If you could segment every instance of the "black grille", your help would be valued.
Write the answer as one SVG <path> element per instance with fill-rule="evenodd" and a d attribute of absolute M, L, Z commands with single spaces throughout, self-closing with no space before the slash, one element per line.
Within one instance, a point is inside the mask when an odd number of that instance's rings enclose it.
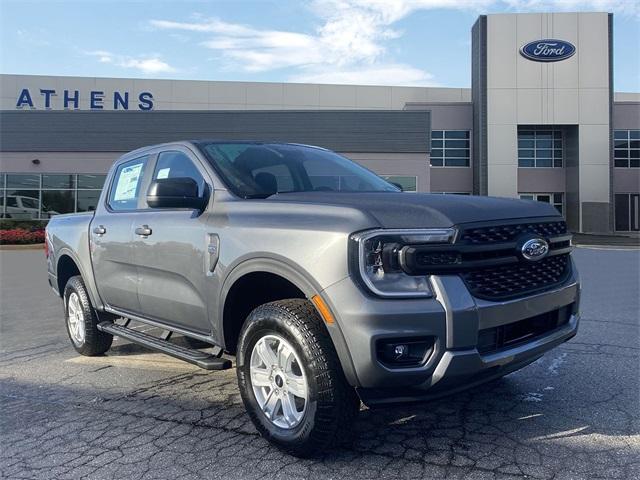
<path fill-rule="evenodd" d="M 462 233 L 459 242 L 476 245 L 477 244 L 500 243 L 509 242 L 514 240 L 524 233 L 529 233 L 538 235 L 546 238 L 566 234 L 567 230 L 566 223 L 563 221 L 551 222 L 528 223 L 469 228 Z"/>
<path fill-rule="evenodd" d="M 500 300 L 538 292 L 551 288 L 566 280 L 569 272 L 569 254 L 562 254 L 546 258 L 538 262 L 522 261 L 516 263 L 499 266 L 489 267 L 461 273 L 461 276 L 473 296 L 493 300 Z"/>
<path fill-rule="evenodd" d="M 570 319 L 573 309 L 573 303 L 559 309 L 505 325 L 479 330 L 478 337 L 477 350 L 482 354 L 492 353 L 507 348 L 512 348 L 546 334 L 568 323 Z"/>

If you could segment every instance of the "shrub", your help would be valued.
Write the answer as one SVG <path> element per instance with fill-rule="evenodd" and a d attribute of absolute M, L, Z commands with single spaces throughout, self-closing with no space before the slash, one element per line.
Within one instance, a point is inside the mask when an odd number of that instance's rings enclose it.
<path fill-rule="evenodd" d="M 20 228 L 15 228 L 13 229 L 6 229 L 0 230 L 0 245 L 32 244 L 44 243 L 45 234 L 44 229 L 31 230 L 33 231 Z"/>

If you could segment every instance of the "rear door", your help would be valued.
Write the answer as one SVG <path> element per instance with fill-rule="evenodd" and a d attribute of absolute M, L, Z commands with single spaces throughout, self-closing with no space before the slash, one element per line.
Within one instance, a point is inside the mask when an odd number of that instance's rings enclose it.
<path fill-rule="evenodd" d="M 209 287 L 212 278 L 208 268 L 211 257 L 207 252 L 208 245 L 216 242 L 216 234 L 205 222 L 206 215 L 192 209 L 151 209 L 144 203 L 147 209 L 137 214 L 133 237 L 134 255 L 139 277 L 138 294 L 142 314 L 151 319 L 202 334 L 211 334 L 208 311 Z M 206 171 L 200 162 L 190 150 L 184 147 L 177 146 L 158 154 L 150 181 L 161 178 L 184 177 L 193 178 L 199 185 L 199 195 L 204 196 L 212 191 L 211 182 Z"/>
<path fill-rule="evenodd" d="M 118 166 L 106 193 L 104 202 L 98 205 L 90 229 L 92 260 L 97 288 L 101 298 L 108 306 L 134 313 L 141 311 L 137 293 L 138 273 L 133 256 L 133 226 L 149 160 L 149 156 L 142 156 L 123 163 Z"/>

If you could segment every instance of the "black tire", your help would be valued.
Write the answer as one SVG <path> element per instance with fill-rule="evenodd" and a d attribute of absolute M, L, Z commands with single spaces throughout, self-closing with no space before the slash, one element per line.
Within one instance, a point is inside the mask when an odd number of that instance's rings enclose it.
<path fill-rule="evenodd" d="M 332 445 L 337 445 L 351 438 L 351 426 L 360 408 L 360 401 L 354 389 L 347 383 L 336 352 L 326 329 L 314 306 L 305 299 L 289 299 L 264 304 L 251 312 L 241 330 L 236 359 L 239 388 L 247 412 L 260 434 L 266 439 L 288 453 L 302 457 L 315 456 Z M 300 359 L 308 385 L 307 402 L 303 417 L 297 425 L 291 428 L 281 428 L 270 421 L 260 408 L 251 384 L 250 363 L 254 344 L 267 335 L 276 335 L 286 339 Z"/>
<path fill-rule="evenodd" d="M 100 355 L 108 351 L 112 344 L 113 340 L 113 335 L 98 330 L 97 325 L 100 321 L 97 313 L 91 304 L 87 291 L 81 276 L 74 276 L 69 279 L 65 287 L 63 296 L 64 302 L 65 324 L 69 338 L 76 351 L 81 354 L 87 356 L 93 356 Z M 82 318 L 79 323 L 84 333 L 82 340 L 78 340 L 72 333 L 69 320 L 70 314 L 69 300 L 72 294 L 75 294 L 79 304 Z"/>

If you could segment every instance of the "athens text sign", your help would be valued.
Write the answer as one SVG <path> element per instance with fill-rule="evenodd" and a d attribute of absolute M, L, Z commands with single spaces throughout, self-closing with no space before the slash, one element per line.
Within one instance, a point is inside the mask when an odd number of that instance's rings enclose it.
<path fill-rule="evenodd" d="M 127 91 L 119 91 L 107 92 L 100 90 L 94 90 L 87 92 L 66 89 L 59 91 L 52 89 L 36 89 L 22 88 L 17 98 L 16 109 L 38 109 L 71 110 L 89 109 L 93 111 L 104 110 L 135 110 L 148 111 L 154 108 L 152 92 L 144 91 L 134 95 Z"/>

